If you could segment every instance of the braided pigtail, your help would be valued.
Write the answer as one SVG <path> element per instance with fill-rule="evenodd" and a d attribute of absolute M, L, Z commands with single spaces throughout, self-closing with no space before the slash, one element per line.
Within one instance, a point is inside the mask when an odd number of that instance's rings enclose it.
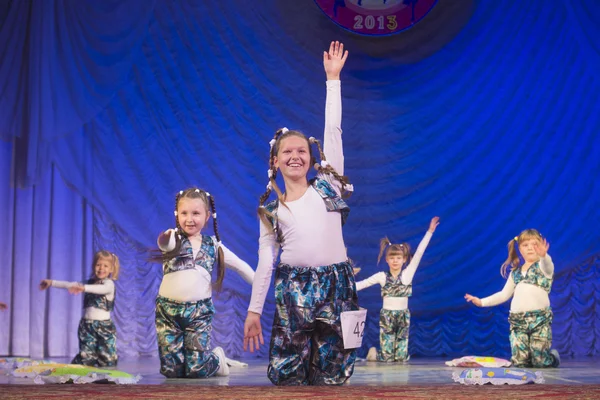
<path fill-rule="evenodd" d="M 273 215 L 265 209 L 264 205 L 274 189 L 281 204 L 283 204 L 283 195 L 276 182 L 277 172 L 278 172 L 274 164 L 274 159 L 276 156 L 279 142 L 282 135 L 288 132 L 288 128 L 281 128 L 276 131 L 274 136 L 270 143 L 269 164 L 268 175 L 269 181 L 267 185 L 266 190 L 261 196 L 259 200 L 259 206 L 257 211 L 260 219 L 271 232 L 273 232 L 275 228 L 268 217 L 273 217 Z"/>
<path fill-rule="evenodd" d="M 217 255 L 217 278 L 213 286 L 213 287 L 217 292 L 221 291 L 224 279 L 225 272 L 225 268 L 224 255 L 219 234 L 217 220 L 217 215 L 214 197 L 207 192 L 206 193 L 209 202 L 212 214 L 213 222 L 213 228 L 215 236 L 217 240 Z"/>
<path fill-rule="evenodd" d="M 320 142 L 319 140 L 313 137 L 309 137 L 309 143 L 316 145 L 320 156 L 321 162 L 314 165 L 315 169 L 320 173 L 327 173 L 331 175 L 341 184 L 342 192 L 342 198 L 349 198 L 353 190 L 353 185 L 350 184 L 347 176 L 340 175 L 327 161 Z"/>

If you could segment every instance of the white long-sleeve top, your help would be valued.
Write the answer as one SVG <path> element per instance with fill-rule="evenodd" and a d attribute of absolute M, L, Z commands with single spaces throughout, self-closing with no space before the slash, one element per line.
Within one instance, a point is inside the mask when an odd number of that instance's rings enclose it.
<path fill-rule="evenodd" d="M 277 211 L 279 228 L 283 238 L 283 245 L 278 244 L 276 235 L 268 230 L 261 220 L 260 224 L 259 257 L 249 310 L 261 314 L 269 287 L 276 258 L 281 250 L 281 262 L 292 266 L 307 267 L 318 267 L 346 261 L 347 255 L 342 233 L 341 212 L 328 212 L 322 197 L 310 185 L 304 195 L 298 200 L 284 202 L 287 207 L 280 205 Z M 341 176 L 344 172 L 344 160 L 342 142 L 341 115 L 341 81 L 329 79 L 326 83 L 327 90 L 325 112 L 325 123 L 323 149 L 328 162 Z M 329 174 L 318 174 L 318 177 L 328 181 L 339 195 L 342 185 Z"/>
<path fill-rule="evenodd" d="M 523 312 L 536 310 L 545 308 L 550 306 L 549 295 L 544 289 L 529 283 L 521 282 L 516 285 L 511 272 L 504 287 L 501 291 L 480 300 L 483 307 L 491 307 L 505 302 L 512 297 L 510 312 Z M 547 278 L 552 278 L 554 271 L 554 265 L 549 253 L 546 256 L 540 259 L 540 269 Z M 531 266 L 527 272 L 531 269 Z"/>
<path fill-rule="evenodd" d="M 84 292 L 100 295 L 105 295 L 109 301 L 113 301 L 115 296 L 115 286 L 113 280 L 109 279 L 104 279 L 102 282 L 94 284 L 84 284 Z M 110 320 L 110 312 L 105 310 L 94 307 L 85 307 L 83 318 L 89 320 Z M 53 287 L 67 289 L 79 285 L 79 282 L 60 281 L 52 280 L 51 286 Z"/>
<path fill-rule="evenodd" d="M 408 285 L 412 284 L 413 277 L 419 265 L 423 255 L 432 237 L 432 233 L 427 231 L 425 235 L 419 244 L 410 262 L 400 273 L 400 280 L 403 285 Z M 383 296 L 383 309 L 390 310 L 403 310 L 408 309 L 408 297 L 395 297 Z M 378 272 L 370 277 L 356 283 L 357 292 L 373 285 L 378 284 L 383 287 L 386 283 L 386 276 L 385 272 Z"/>
<path fill-rule="evenodd" d="M 206 269 L 200 266 L 194 267 L 196 268 L 173 272 L 164 275 L 159 290 L 159 296 L 165 297 L 176 301 L 187 302 L 194 302 L 212 297 L 211 275 Z M 224 262 L 226 267 L 238 273 L 247 283 L 252 284 L 254 279 L 255 274 L 250 266 L 222 244 L 220 244 L 224 255 Z M 164 252 L 172 251 L 175 247 L 175 237 L 172 230 L 167 246 L 161 247 L 160 243 L 158 243 L 160 249 Z M 199 252 L 201 246 L 200 242 L 190 241 L 195 258 Z"/>

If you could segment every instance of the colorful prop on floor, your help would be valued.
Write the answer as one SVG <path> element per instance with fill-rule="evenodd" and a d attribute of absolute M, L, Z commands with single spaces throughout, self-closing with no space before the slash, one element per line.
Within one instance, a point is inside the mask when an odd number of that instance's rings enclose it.
<path fill-rule="evenodd" d="M 94 383 L 136 384 L 141 378 L 139 375 L 135 376 L 125 372 L 116 370 L 109 370 L 73 364 L 54 364 L 33 365 L 19 368 L 12 372 L 12 376 L 23 378 L 33 378 L 34 383 L 38 384 L 53 383 L 73 383 L 77 384 Z"/>
<path fill-rule="evenodd" d="M 531 383 L 544 383 L 544 379 L 541 372 L 533 372 L 523 369 L 501 368 L 473 368 L 464 370 L 460 373 L 453 373 L 453 380 L 464 385 L 482 385 L 486 384 L 501 385 L 507 384 L 510 385 L 519 385 Z"/>
<path fill-rule="evenodd" d="M 509 360 L 493 357 L 469 356 L 459 358 L 444 362 L 447 366 L 458 367 L 485 367 L 489 368 L 510 367 L 511 363 Z"/>
<path fill-rule="evenodd" d="M 53 361 L 45 360 L 36 360 L 28 358 L 22 357 L 7 357 L 5 358 L 0 358 L 0 370 L 13 370 L 17 368 L 34 365 L 47 364 L 55 363 Z"/>

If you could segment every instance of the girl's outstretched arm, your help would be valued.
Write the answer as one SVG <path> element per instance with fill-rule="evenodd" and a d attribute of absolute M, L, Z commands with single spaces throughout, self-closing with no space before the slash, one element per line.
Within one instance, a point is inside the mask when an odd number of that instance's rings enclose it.
<path fill-rule="evenodd" d="M 402 283 L 406 285 L 410 284 L 419 265 L 423 255 L 429 243 L 432 236 L 436 229 L 439 224 L 439 217 L 436 216 L 431 219 L 429 228 L 425 235 L 418 246 L 412 259 L 408 266 L 404 270 L 402 273 Z"/>
<path fill-rule="evenodd" d="M 342 142 L 342 133 L 341 124 L 342 114 L 340 74 L 349 53 L 343 49 L 343 44 L 338 42 L 331 42 L 330 49 L 323 54 L 323 63 L 327 78 L 327 89 L 325 111 L 325 122 L 323 151 L 328 162 L 340 175 L 344 175 L 344 160 Z"/>
<path fill-rule="evenodd" d="M 231 251 L 223 245 L 221 244 L 222 249 L 223 249 L 225 265 L 229 268 L 237 272 L 245 281 L 251 285 L 253 284 L 255 273 L 250 266 Z"/>
<path fill-rule="evenodd" d="M 516 286 L 512 277 L 512 274 L 510 274 L 503 289 L 499 292 L 485 298 L 481 299 L 481 307 L 489 307 L 504 303 L 511 298 L 514 293 Z M 467 296 L 465 296 L 468 302 Z"/>
<path fill-rule="evenodd" d="M 378 284 L 381 286 L 385 286 L 386 277 L 384 272 L 379 272 L 369 277 L 356 283 L 356 290 L 359 291 L 363 289 L 367 288 L 373 285 Z"/>

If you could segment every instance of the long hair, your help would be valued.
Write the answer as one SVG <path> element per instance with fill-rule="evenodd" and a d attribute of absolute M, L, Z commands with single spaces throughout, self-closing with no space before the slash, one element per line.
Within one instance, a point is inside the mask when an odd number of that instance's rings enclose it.
<path fill-rule="evenodd" d="M 334 178 L 340 182 L 342 189 L 342 197 L 347 198 L 351 195 L 350 184 L 348 178 L 339 174 L 332 166 L 327 163 L 317 163 L 312 149 L 311 145 L 316 145 L 321 161 L 326 161 L 325 153 L 324 155 L 320 141 L 312 137 L 308 138 L 302 133 L 298 131 L 285 128 L 281 128 L 276 131 L 274 136 L 270 143 L 269 168 L 268 172 L 269 182 L 265 191 L 261 196 L 259 200 L 259 206 L 257 211 L 260 219 L 272 233 L 275 227 L 270 222 L 269 217 L 274 217 L 271 213 L 265 209 L 264 204 L 274 190 L 281 205 L 288 207 L 285 204 L 283 194 L 276 182 L 278 172 L 274 160 L 277 156 L 282 141 L 289 137 L 295 136 L 305 139 L 309 150 L 310 162 L 318 172 L 331 174 Z"/>
<path fill-rule="evenodd" d="M 509 266 L 511 272 L 520 266 L 521 260 L 518 250 L 518 244 L 526 240 L 542 240 L 543 238 L 541 234 L 535 229 L 526 229 L 517 236 L 509 241 L 507 245 L 508 253 L 507 259 L 504 262 L 501 267 L 501 275 L 505 278 L 507 278 L 509 273 Z"/>
<path fill-rule="evenodd" d="M 224 253 L 220 245 L 221 241 L 218 229 L 217 215 L 214 196 L 207 192 L 196 187 L 192 187 L 182 191 L 178 192 L 175 197 L 175 224 L 176 228 L 175 237 L 175 247 L 170 251 L 164 253 L 159 250 L 151 257 L 151 261 L 167 263 L 180 255 L 183 238 L 187 238 L 186 234 L 179 223 L 177 214 L 179 202 L 182 198 L 201 199 L 205 204 L 207 213 L 211 210 L 213 221 L 213 228 L 217 243 L 216 263 L 217 265 L 217 277 L 212 287 L 217 291 L 221 291 L 225 272 Z"/>

